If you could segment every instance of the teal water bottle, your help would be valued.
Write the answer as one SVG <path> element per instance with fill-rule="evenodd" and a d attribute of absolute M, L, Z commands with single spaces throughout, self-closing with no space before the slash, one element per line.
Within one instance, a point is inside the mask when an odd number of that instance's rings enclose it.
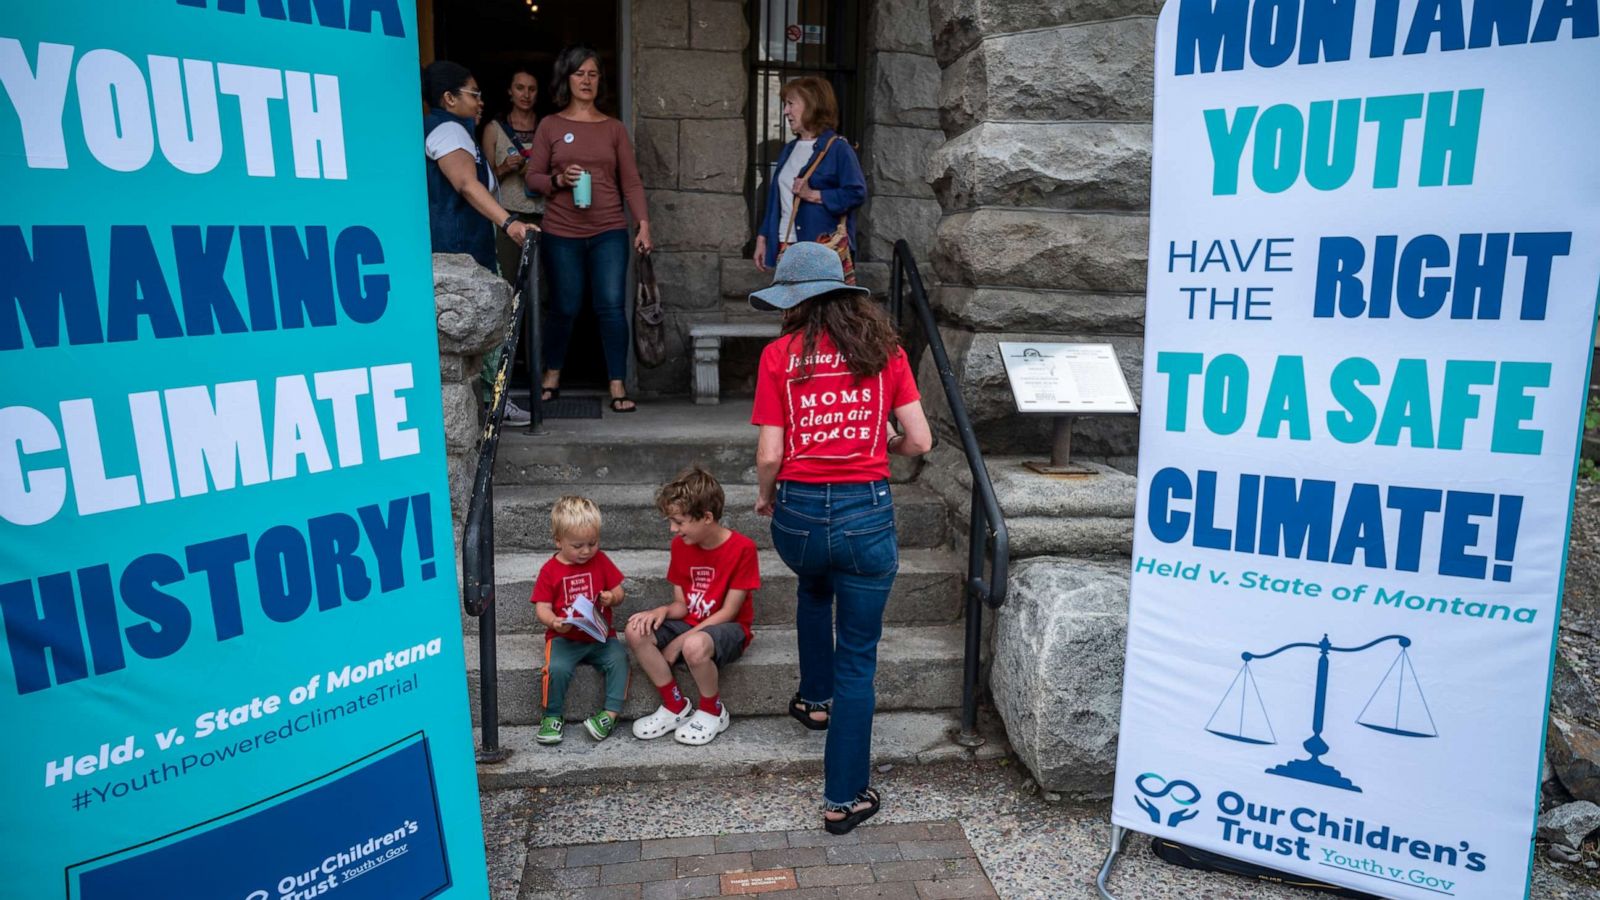
<path fill-rule="evenodd" d="M 585 209 L 590 207 L 592 200 L 592 183 L 590 173 L 586 170 L 579 175 L 573 189 L 573 201 L 576 208 Z"/>

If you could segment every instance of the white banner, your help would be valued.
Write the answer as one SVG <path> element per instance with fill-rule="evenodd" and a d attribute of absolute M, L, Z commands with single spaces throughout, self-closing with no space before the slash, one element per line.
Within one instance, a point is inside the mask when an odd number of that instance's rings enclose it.
<path fill-rule="evenodd" d="M 1526 895 L 1566 538 L 1600 281 L 1600 68 L 1596 0 L 1256 0 L 1171 0 L 1161 13 L 1157 44 L 1152 207 L 1138 513 L 1114 820 L 1119 825 L 1279 869 L 1395 898 L 1502 898 Z"/>

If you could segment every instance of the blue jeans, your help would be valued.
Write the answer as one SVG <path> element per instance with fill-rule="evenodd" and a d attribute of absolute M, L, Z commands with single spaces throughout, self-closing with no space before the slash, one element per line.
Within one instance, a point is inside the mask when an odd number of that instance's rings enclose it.
<path fill-rule="evenodd" d="M 780 482 L 771 528 L 774 545 L 782 560 L 798 575 L 797 633 L 801 699 L 815 703 L 833 701 L 826 744 L 824 801 L 847 806 L 869 785 L 872 720 L 875 709 L 874 683 L 884 610 L 898 567 L 898 546 L 892 497 L 886 480 L 864 483 L 815 484 Z"/>
<path fill-rule="evenodd" d="M 545 233 L 540 240 L 552 295 L 546 318 L 543 346 L 544 364 L 549 370 L 563 369 L 574 322 L 581 309 L 586 293 L 592 294 L 609 378 L 615 380 L 625 379 L 629 345 L 629 326 L 625 306 L 626 277 L 629 249 L 629 232 L 624 228 L 607 231 L 588 238 L 565 238 Z"/>

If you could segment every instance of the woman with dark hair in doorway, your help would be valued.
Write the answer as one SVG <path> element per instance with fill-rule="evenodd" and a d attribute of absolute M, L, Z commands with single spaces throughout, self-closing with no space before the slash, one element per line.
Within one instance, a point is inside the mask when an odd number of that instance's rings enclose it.
<path fill-rule="evenodd" d="M 847 285 L 839 255 L 823 244 L 802 242 L 791 246 L 777 264 L 773 285 L 749 296 L 755 309 L 783 311 L 782 334 L 761 353 L 751 422 L 758 426 L 756 513 L 772 517 L 773 548 L 798 577 L 796 619 L 800 684 L 786 711 L 809 730 L 828 730 L 824 761 L 824 826 L 830 833 L 845 834 L 878 811 L 881 797 L 870 785 L 870 759 L 877 651 L 885 606 L 898 569 L 898 547 L 889 477 L 888 455 L 917 456 L 931 449 L 932 439 L 908 359 L 884 310 L 863 288 Z M 902 431 L 892 431 L 886 416 L 892 413 Z"/>
<path fill-rule="evenodd" d="M 507 89 L 511 106 L 506 115 L 494 120 L 484 131 L 484 143 L 488 158 L 500 183 L 498 198 L 501 206 L 524 222 L 537 223 L 544 208 L 544 199 L 528 188 L 521 174 L 530 155 L 537 123 L 534 111 L 539 87 L 536 77 L 527 68 L 517 68 Z M 499 261 L 502 275 L 509 280 L 515 278 L 520 260 L 521 245 L 502 237 L 498 242 Z"/>
<path fill-rule="evenodd" d="M 865 179 L 858 159 L 850 144 L 834 131 L 838 121 L 838 105 L 831 84 L 818 76 L 805 76 L 785 83 L 780 91 L 784 120 L 797 137 L 784 146 L 776 162 L 776 173 L 768 185 L 764 213 L 758 230 L 753 259 L 759 271 L 770 271 L 787 245 L 831 235 L 844 217 L 853 260 L 856 249 L 856 213 L 867 198 Z M 845 283 L 855 284 L 853 267 L 845 270 Z"/>
<path fill-rule="evenodd" d="M 544 338 L 543 399 L 556 398 L 573 326 L 587 292 L 592 295 L 607 368 L 612 412 L 627 413 L 638 408 L 627 395 L 624 381 L 630 349 L 625 297 L 629 247 L 627 213 L 631 213 L 639 228 L 632 247 L 644 255 L 653 249 L 646 199 L 631 142 L 623 124 L 596 109 L 601 77 L 596 50 L 579 44 L 561 51 L 554 66 L 552 89 L 560 112 L 539 122 L 525 174 L 527 185 L 547 198 L 542 249 L 553 293 Z"/>
<path fill-rule="evenodd" d="M 466 253 L 492 272 L 496 267 L 494 231 L 497 227 L 520 246 L 530 227 L 503 208 L 494 195 L 496 180 L 472 136 L 483 105 L 477 82 L 464 66 L 441 59 L 429 64 L 422 72 L 423 99 L 431 107 L 424 120 L 425 154 L 432 164 L 426 167 L 432 252 L 438 253 Z"/>

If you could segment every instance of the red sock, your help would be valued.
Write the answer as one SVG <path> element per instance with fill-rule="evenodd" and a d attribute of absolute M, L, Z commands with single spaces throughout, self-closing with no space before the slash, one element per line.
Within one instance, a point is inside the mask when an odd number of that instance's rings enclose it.
<path fill-rule="evenodd" d="M 697 707 L 701 710 L 711 714 L 720 716 L 722 710 L 722 706 L 720 702 L 720 695 L 714 695 L 710 696 L 702 696 Z"/>
<path fill-rule="evenodd" d="M 662 700 L 662 705 L 674 714 L 680 713 L 687 707 L 688 702 L 683 696 L 678 686 L 674 681 L 665 686 L 661 686 L 657 688 Z"/>

